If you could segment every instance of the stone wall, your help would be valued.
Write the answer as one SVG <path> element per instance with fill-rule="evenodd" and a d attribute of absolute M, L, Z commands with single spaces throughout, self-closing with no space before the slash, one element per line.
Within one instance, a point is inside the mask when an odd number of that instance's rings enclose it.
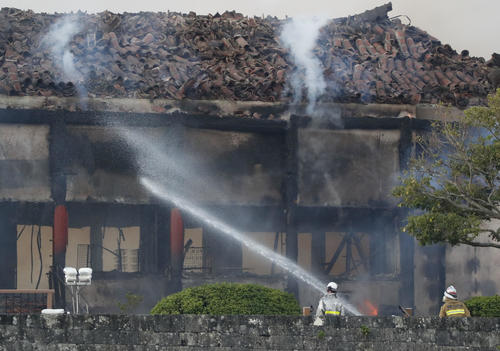
<path fill-rule="evenodd" d="M 498 350 L 500 342 L 500 318 L 466 318 L 451 320 L 435 318 L 369 317 L 354 317 L 332 318 L 322 327 L 312 326 L 313 317 L 269 316 L 192 316 L 188 315 L 150 316 L 100 315 L 82 316 L 0 315 L 0 350 L 82 350 L 199 350 L 203 349 L 234 350 L 249 349 L 272 350 L 448 350 Z"/>

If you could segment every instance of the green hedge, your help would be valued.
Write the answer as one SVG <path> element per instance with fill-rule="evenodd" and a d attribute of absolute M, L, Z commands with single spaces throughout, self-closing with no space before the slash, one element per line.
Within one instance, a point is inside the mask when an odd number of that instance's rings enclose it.
<path fill-rule="evenodd" d="M 465 301 L 465 303 L 470 311 L 472 316 L 481 317 L 500 317 L 500 296 L 496 295 L 489 297 L 484 296 L 474 297 L 469 299 Z"/>
<path fill-rule="evenodd" d="M 190 288 L 163 298 L 151 311 L 151 314 L 199 314 L 222 315 L 240 314 L 245 315 L 300 315 L 300 309 L 299 304 L 292 294 L 286 293 L 279 290 L 252 284 L 219 283 Z"/>

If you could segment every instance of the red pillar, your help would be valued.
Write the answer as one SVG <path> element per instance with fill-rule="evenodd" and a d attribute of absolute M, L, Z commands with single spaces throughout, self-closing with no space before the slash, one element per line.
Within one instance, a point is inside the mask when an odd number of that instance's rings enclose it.
<path fill-rule="evenodd" d="M 54 210 L 53 231 L 53 261 L 52 272 L 51 272 L 53 281 L 52 286 L 55 290 L 56 300 L 56 308 L 65 308 L 65 289 L 63 281 L 64 277 L 63 269 L 65 265 L 66 253 L 66 249 L 68 241 L 68 213 L 65 205 L 57 205 Z"/>
<path fill-rule="evenodd" d="M 65 256 L 68 239 L 68 213 L 65 205 L 56 205 L 54 212 L 53 238 L 53 249 L 54 261 L 56 261 L 56 257 L 61 257 L 61 255 Z M 62 264 L 63 268 L 66 262 L 58 260 L 57 264 Z"/>
<path fill-rule="evenodd" d="M 179 209 L 175 208 L 171 210 L 170 229 L 170 242 L 172 275 L 180 279 L 182 269 L 184 249 L 184 227 L 182 217 Z"/>

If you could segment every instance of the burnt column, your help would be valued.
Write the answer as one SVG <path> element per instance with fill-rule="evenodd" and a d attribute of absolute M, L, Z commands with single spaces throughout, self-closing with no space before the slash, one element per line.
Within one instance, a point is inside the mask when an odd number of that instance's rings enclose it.
<path fill-rule="evenodd" d="M 92 269 L 96 272 L 101 272 L 103 269 L 103 238 L 102 225 L 98 223 L 93 223 L 90 228 L 90 261 Z"/>
<path fill-rule="evenodd" d="M 158 235 L 157 242 L 158 270 L 162 273 L 166 272 L 170 264 L 170 208 L 166 208 L 161 206 L 158 209 L 157 219 Z"/>
<path fill-rule="evenodd" d="M 15 208 L 13 204 L 1 204 L 0 207 L 0 289 L 16 289 L 17 248 L 17 228 L 15 218 Z"/>
<path fill-rule="evenodd" d="M 226 235 L 220 233 L 216 230 L 207 226 L 203 228 L 203 240 L 207 246 L 211 268 L 214 273 L 239 273 L 242 269 L 242 246 L 240 242 Z"/>
<path fill-rule="evenodd" d="M 320 276 L 324 274 L 325 254 L 325 231 L 312 231 L 311 256 L 311 265 L 313 273 L 317 276 Z"/>
<path fill-rule="evenodd" d="M 414 280 L 414 242 L 415 242 L 414 238 L 405 233 L 398 230 L 399 234 L 400 249 L 400 263 L 401 271 L 400 276 L 401 282 L 399 294 L 400 299 L 400 303 L 406 307 L 414 308 L 415 303 Z M 412 138 L 412 120 L 406 117 L 402 122 L 400 132 L 399 155 L 399 162 L 400 172 L 407 168 L 412 152 L 413 141 Z M 401 228 L 402 224 L 402 218 L 407 218 L 408 214 L 408 210 L 402 210 L 396 218 L 396 226 Z"/>
<path fill-rule="evenodd" d="M 170 254 L 171 278 L 172 284 L 179 287 L 178 290 L 182 290 L 182 275 L 184 247 L 184 225 L 182 216 L 180 210 L 176 208 L 172 208 L 170 215 Z"/>
<path fill-rule="evenodd" d="M 53 264 L 51 270 L 51 278 L 52 282 L 51 286 L 55 289 L 55 304 L 56 308 L 65 308 L 65 295 L 64 276 L 63 269 L 65 265 L 68 230 L 68 215 L 65 202 L 66 196 L 66 168 L 69 166 L 67 157 L 69 145 L 66 142 L 66 128 L 62 116 L 50 125 L 50 146 L 49 150 L 51 183 L 51 196 L 55 205 L 53 225 Z"/>
<path fill-rule="evenodd" d="M 157 237 L 156 212 L 152 206 L 145 206 L 141 208 L 140 227 L 140 271 L 144 273 L 155 273 L 157 270 Z"/>
<path fill-rule="evenodd" d="M 400 304 L 405 307 L 409 307 L 414 308 L 415 303 L 414 299 L 414 238 L 405 233 L 400 232 L 399 237 L 400 246 L 399 248 L 400 252 L 401 282 L 399 294 L 400 300 Z"/>
<path fill-rule="evenodd" d="M 285 214 L 286 248 L 286 255 L 292 262 L 297 262 L 298 256 L 298 239 L 297 216 L 298 194 L 298 128 L 296 116 L 292 116 L 287 129 L 286 142 L 286 163 L 285 186 L 285 194 L 284 198 L 285 204 L 284 208 Z M 294 276 L 288 274 L 287 291 L 293 294 L 298 298 L 298 282 Z"/>
<path fill-rule="evenodd" d="M 371 223 L 370 248 L 368 255 L 370 271 L 371 275 L 387 274 L 392 272 L 394 263 L 390 257 L 391 250 L 396 250 L 400 253 L 399 258 L 406 261 L 408 257 L 403 257 L 408 255 L 413 257 L 413 253 L 407 250 L 411 250 L 411 243 L 401 240 L 410 238 L 407 234 L 405 238 L 399 240 L 400 247 L 393 246 L 392 243 L 396 238 L 399 232 L 398 228 L 393 221 L 393 214 L 390 212 L 373 210 L 371 217 L 374 219 Z M 403 275 L 407 276 L 413 274 L 406 271 Z M 401 278 L 404 280 L 407 278 L 403 277 Z M 397 231 L 395 233 L 395 227 Z"/>

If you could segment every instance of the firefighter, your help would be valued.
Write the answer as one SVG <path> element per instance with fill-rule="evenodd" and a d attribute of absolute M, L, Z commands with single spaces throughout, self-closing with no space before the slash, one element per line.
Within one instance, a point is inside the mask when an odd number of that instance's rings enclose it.
<path fill-rule="evenodd" d="M 337 297 L 337 293 L 338 285 L 334 282 L 330 282 L 327 286 L 327 293 L 320 299 L 316 313 L 316 318 L 315 325 L 322 325 L 323 320 L 324 316 L 341 316 L 345 315 L 344 307 L 340 301 Z"/>
<path fill-rule="evenodd" d="M 458 300 L 456 290 L 454 286 L 450 285 L 444 293 L 443 300 L 444 304 L 441 308 L 439 316 L 442 317 L 471 317 L 470 313 L 466 305 L 462 302 Z"/>

